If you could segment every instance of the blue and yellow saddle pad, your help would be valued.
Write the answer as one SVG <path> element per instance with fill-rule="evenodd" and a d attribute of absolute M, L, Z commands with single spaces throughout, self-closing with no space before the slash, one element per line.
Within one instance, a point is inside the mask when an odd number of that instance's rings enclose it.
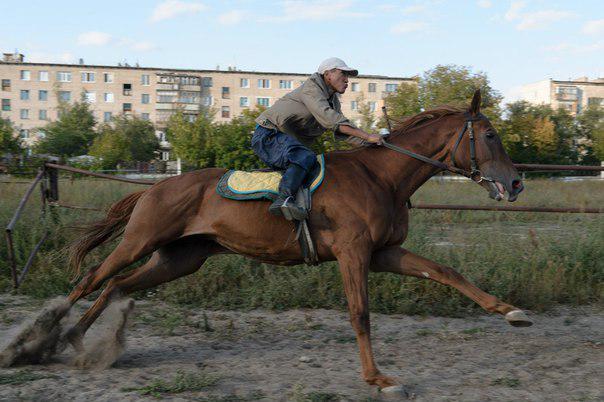
<path fill-rule="evenodd" d="M 229 170 L 219 180 L 216 190 L 218 194 L 226 198 L 237 200 L 244 200 L 263 199 L 274 200 L 278 194 L 278 187 L 283 173 L 279 171 L 255 171 L 251 172 L 235 170 Z M 315 191 L 321 184 L 323 180 L 325 172 L 325 165 L 324 154 L 316 156 L 320 169 L 314 169 L 319 172 L 314 178 L 310 186 L 311 193 Z"/>

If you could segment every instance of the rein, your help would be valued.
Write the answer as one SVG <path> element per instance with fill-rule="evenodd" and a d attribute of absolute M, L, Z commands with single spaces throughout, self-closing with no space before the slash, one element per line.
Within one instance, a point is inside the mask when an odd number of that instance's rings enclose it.
<path fill-rule="evenodd" d="M 387 142 L 383 140 L 383 146 L 396 152 L 403 154 L 434 166 L 440 169 L 464 176 L 478 183 L 483 181 L 494 182 L 495 180 L 488 177 L 484 177 L 478 168 L 478 164 L 476 159 L 475 140 L 474 131 L 472 122 L 477 121 L 483 118 L 482 113 L 476 117 L 470 116 L 466 113 L 466 119 L 463 127 L 455 143 L 451 156 L 452 166 L 439 161 L 416 153 Z M 469 133 L 470 147 L 471 171 L 469 171 L 456 167 L 455 154 L 466 131 Z"/>

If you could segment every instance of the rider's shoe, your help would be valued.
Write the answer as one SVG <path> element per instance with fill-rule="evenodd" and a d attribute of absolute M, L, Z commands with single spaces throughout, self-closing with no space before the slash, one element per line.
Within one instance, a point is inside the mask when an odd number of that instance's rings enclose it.
<path fill-rule="evenodd" d="M 270 213 L 276 216 L 282 216 L 289 221 L 294 220 L 302 221 L 308 218 L 308 214 L 306 210 L 296 205 L 294 197 L 280 194 L 276 200 L 270 205 L 269 210 Z"/>

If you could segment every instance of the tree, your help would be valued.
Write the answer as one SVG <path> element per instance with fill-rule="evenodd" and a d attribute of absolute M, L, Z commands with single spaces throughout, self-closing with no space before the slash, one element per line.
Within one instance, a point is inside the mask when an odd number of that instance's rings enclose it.
<path fill-rule="evenodd" d="M 211 115 L 207 113 L 200 113 L 194 121 L 189 121 L 183 113 L 179 111 L 171 116 L 168 122 L 166 132 L 167 139 L 172 145 L 174 154 L 188 164 L 196 168 L 201 168 L 210 166 L 214 166 L 215 159 L 211 147 L 211 141 L 214 128 Z"/>
<path fill-rule="evenodd" d="M 597 105 L 591 105 L 577 116 L 577 129 L 579 137 L 579 152 L 584 155 L 583 162 L 588 164 L 597 163 L 604 160 L 604 107 Z"/>
<path fill-rule="evenodd" d="M 555 126 L 551 119 L 547 117 L 543 118 L 535 118 L 533 128 L 530 132 L 531 137 L 531 141 L 535 149 L 538 158 L 542 161 L 552 160 L 556 159 L 556 154 L 558 143 L 558 139 L 555 130 Z"/>
<path fill-rule="evenodd" d="M 44 138 L 41 139 L 34 150 L 39 153 L 47 153 L 60 156 L 76 156 L 86 154 L 96 135 L 95 128 L 96 122 L 88 104 L 85 100 L 81 100 L 72 104 L 64 102 L 60 102 L 59 107 L 59 119 L 49 123 L 41 130 L 44 134 Z"/>
<path fill-rule="evenodd" d="M 359 128 L 366 132 L 370 132 L 374 130 L 376 124 L 376 120 L 368 102 L 365 101 L 362 95 L 356 98 L 358 107 L 358 111 L 361 116 L 361 123 Z"/>
<path fill-rule="evenodd" d="M 0 117 L 0 154 L 15 154 L 20 153 L 21 149 L 19 139 L 15 135 L 15 130 L 13 125 L 11 121 Z"/>
<path fill-rule="evenodd" d="M 148 121 L 136 117 L 123 115 L 113 118 L 111 123 L 102 125 L 99 129 L 99 135 L 94 141 L 90 149 L 90 154 L 102 159 L 101 166 L 106 169 L 114 168 L 119 162 L 142 161 L 148 161 L 152 159 L 159 145 L 153 125 Z"/>
<path fill-rule="evenodd" d="M 468 107 L 476 89 L 481 89 L 482 97 L 482 112 L 489 118 L 497 130 L 500 126 L 500 111 L 499 107 L 502 97 L 499 93 L 491 87 L 487 75 L 481 72 L 473 73 L 469 67 L 452 65 L 438 65 L 433 69 L 425 71 L 422 76 L 417 79 L 417 85 L 411 84 L 403 84 L 392 94 L 386 97 L 385 102 L 390 117 L 396 120 L 416 114 L 423 110 L 428 110 L 443 105 L 450 105 L 464 108 Z M 379 125 L 384 126 L 383 121 Z"/>

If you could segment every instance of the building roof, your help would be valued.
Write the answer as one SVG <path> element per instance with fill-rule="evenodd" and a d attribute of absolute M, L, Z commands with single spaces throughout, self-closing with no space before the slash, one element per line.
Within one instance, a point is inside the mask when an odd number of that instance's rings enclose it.
<path fill-rule="evenodd" d="M 221 70 L 185 69 L 163 68 L 154 67 L 126 66 L 93 65 L 89 64 L 74 64 L 52 63 L 9 62 L 3 61 L 0 60 L 0 64 L 24 66 L 42 66 L 57 67 L 80 68 L 98 68 L 119 70 L 120 69 L 125 69 L 147 71 L 157 71 L 189 73 L 215 73 L 238 74 L 276 75 L 290 75 L 308 77 L 313 73 L 270 72 L 262 71 L 234 70 Z M 414 81 L 417 79 L 413 77 L 402 77 L 378 75 L 359 75 L 358 78 L 367 78 L 382 79 L 399 80 Z"/>

